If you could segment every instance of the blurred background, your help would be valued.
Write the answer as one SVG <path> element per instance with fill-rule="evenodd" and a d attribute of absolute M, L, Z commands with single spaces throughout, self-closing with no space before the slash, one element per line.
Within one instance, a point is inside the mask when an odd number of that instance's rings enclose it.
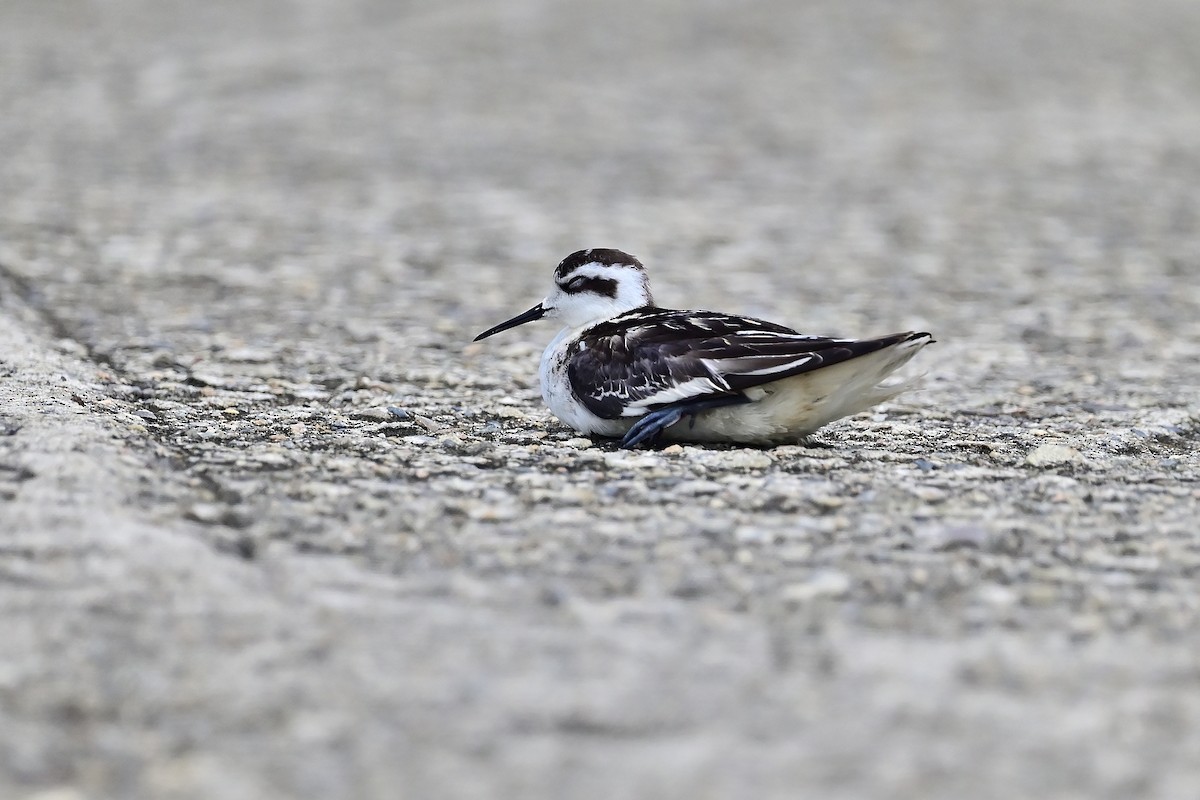
<path fill-rule="evenodd" d="M 28 278 L 73 306 L 77 324 L 119 350 L 132 334 L 187 353 L 197 326 L 261 344 L 279 339 L 278 314 L 292 316 L 288 337 L 319 335 L 348 324 L 406 340 L 385 358 L 428 360 L 420 345 L 467 335 L 544 295 L 556 261 L 577 248 L 610 245 L 642 257 L 665 306 L 706 306 L 770 316 L 805 330 L 852 335 L 934 326 L 945 340 L 1022 343 L 1036 352 L 1170 346 L 1166 326 L 1182 323 L 1196 337 L 1197 293 L 1179 285 L 1197 273 L 1200 57 L 1192 46 L 1200 13 L 1190 1 L 985 4 L 972 2 L 688 3 L 404 2 L 104 3 L 13 0 L 0 11 L 4 238 Z M 66 267 L 62 248 L 81 251 Z"/>

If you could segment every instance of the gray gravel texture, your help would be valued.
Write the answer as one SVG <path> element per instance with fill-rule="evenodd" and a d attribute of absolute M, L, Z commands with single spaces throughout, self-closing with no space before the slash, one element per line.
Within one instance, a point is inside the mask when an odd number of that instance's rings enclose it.
<path fill-rule="evenodd" d="M 1180 798 L 1200 795 L 1200 537 L 1200 4 L 1185 0 L 720 2 L 141 1 L 4 0 L 0 23 L 0 797 L 81 798 Z M 644 259 L 662 304 L 752 313 L 814 332 L 861 335 L 927 328 L 940 340 L 916 359 L 925 387 L 796 445 L 769 449 L 678 447 L 629 453 L 565 430 L 540 404 L 535 365 L 552 327 L 531 325 L 476 345 L 471 336 L 541 299 L 559 258 L 584 246 L 620 247 Z"/>

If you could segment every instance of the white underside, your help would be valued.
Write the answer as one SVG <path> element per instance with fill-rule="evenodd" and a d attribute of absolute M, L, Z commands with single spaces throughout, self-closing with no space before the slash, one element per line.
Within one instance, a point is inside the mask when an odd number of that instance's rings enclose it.
<path fill-rule="evenodd" d="M 694 424 L 686 417 L 662 433 L 667 440 L 705 442 L 735 442 L 749 444 L 777 444 L 795 442 L 830 422 L 862 411 L 887 400 L 912 387 L 920 378 L 884 383 L 885 379 L 903 365 L 931 340 L 927 337 L 906 342 L 831 366 L 759 386 L 745 392 L 753 402 L 702 411 L 696 415 Z M 639 418 L 603 419 L 590 412 L 573 394 L 566 373 L 564 358 L 572 331 L 564 328 L 543 354 L 540 372 L 542 395 L 551 411 L 566 424 L 583 434 L 622 437 Z"/>

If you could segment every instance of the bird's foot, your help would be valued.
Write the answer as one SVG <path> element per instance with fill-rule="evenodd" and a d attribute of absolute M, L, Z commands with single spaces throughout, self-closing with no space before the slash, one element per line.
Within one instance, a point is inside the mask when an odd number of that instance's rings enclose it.
<path fill-rule="evenodd" d="M 678 422 L 685 416 L 690 417 L 690 427 L 694 427 L 697 413 L 710 409 L 750 402 L 743 394 L 726 395 L 676 403 L 651 412 L 642 417 L 627 431 L 620 444 L 621 449 L 632 449 L 645 442 L 656 442 L 664 430 Z"/>

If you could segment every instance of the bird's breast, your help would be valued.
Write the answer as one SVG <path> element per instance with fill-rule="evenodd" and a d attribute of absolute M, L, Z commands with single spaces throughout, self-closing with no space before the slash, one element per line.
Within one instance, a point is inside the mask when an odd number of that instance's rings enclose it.
<path fill-rule="evenodd" d="M 563 422 L 581 433 L 614 436 L 623 434 L 632 422 L 627 420 L 606 420 L 592 413 L 574 393 L 568 373 L 570 360 L 575 351 L 573 330 L 565 327 L 547 347 L 542 356 L 539 372 L 542 397 L 553 414 Z"/>

